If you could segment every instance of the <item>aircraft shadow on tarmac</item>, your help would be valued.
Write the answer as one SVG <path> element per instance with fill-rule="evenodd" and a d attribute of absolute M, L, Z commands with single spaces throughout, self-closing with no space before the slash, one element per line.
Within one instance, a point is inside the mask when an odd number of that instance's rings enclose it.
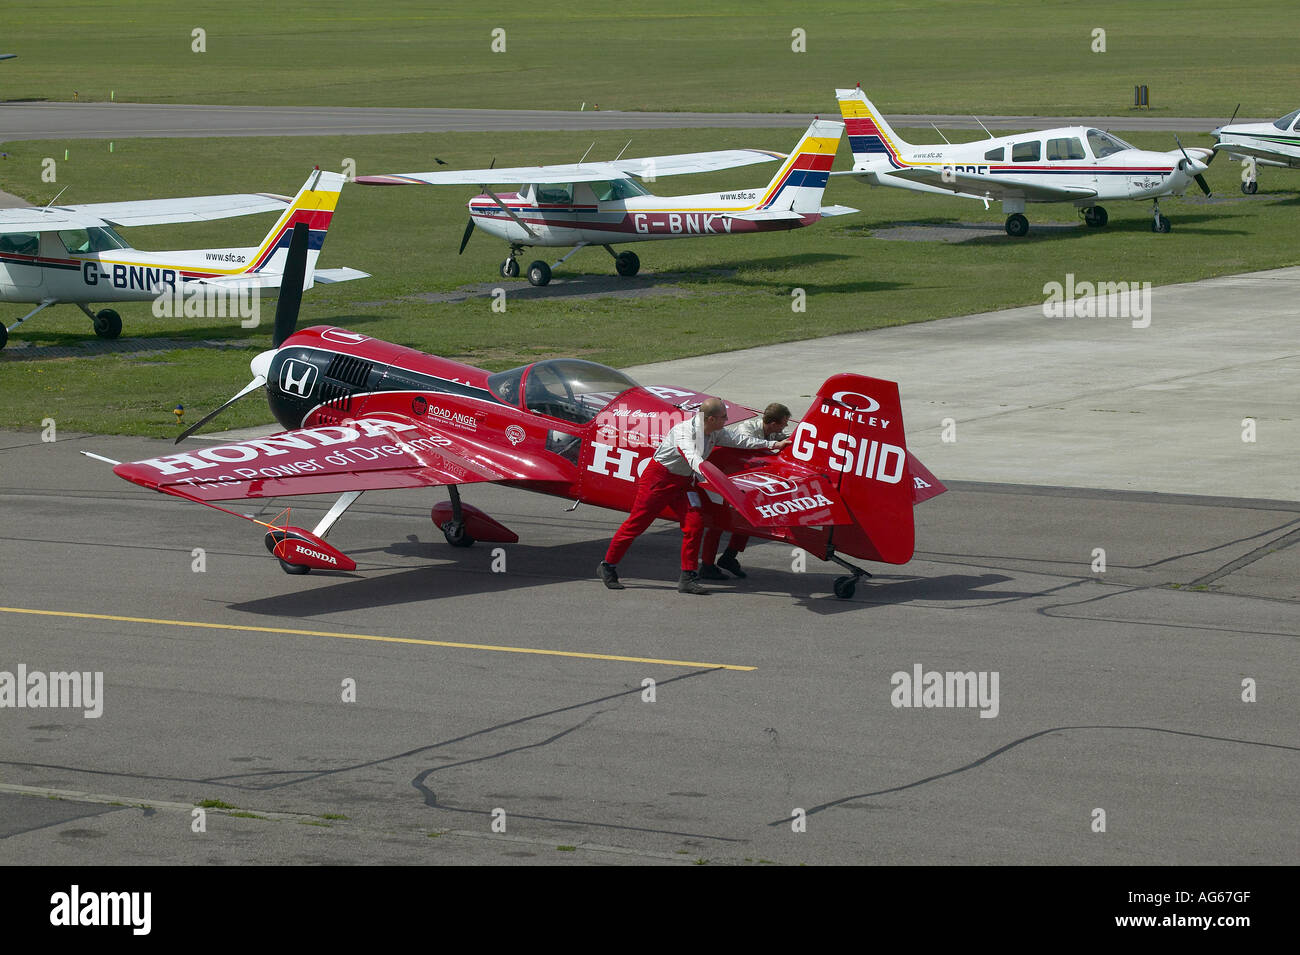
<path fill-rule="evenodd" d="M 540 545 L 514 544 L 504 548 L 506 572 L 492 572 L 495 545 L 480 543 L 469 549 L 454 549 L 440 540 L 422 540 L 411 534 L 407 540 L 383 547 L 346 549 L 363 569 L 349 573 L 313 571 L 298 590 L 226 605 L 231 610 L 277 617 L 302 618 L 440 599 L 511 592 L 530 587 L 578 583 L 590 587 L 593 596 L 606 595 L 595 576 L 596 565 L 604 555 L 607 539 Z M 731 596 L 788 596 L 807 609 L 822 614 L 869 610 L 871 606 L 910 602 L 1008 601 L 1038 595 L 1034 593 L 982 589 L 1013 579 L 1003 574 L 948 574 L 931 578 L 883 573 L 860 582 L 855 598 L 840 601 L 831 594 L 833 579 L 842 572 L 838 566 L 809 561 L 810 572 L 800 573 L 750 564 L 748 579 L 704 582 L 716 593 L 702 599 L 724 607 Z M 643 535 L 619 567 L 628 590 L 660 590 L 666 600 L 687 599 L 676 594 L 676 570 L 681 537 L 675 527 Z M 392 568 L 365 566 L 370 553 L 432 562 L 424 566 Z M 273 561 L 267 561 L 268 591 L 283 578 Z M 610 593 L 607 599 L 616 601 L 620 594 Z"/>

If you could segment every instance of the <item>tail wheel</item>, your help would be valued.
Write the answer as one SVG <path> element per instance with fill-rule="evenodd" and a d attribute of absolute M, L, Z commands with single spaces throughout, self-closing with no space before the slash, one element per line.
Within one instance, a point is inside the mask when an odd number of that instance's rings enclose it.
<path fill-rule="evenodd" d="M 122 328 L 122 322 L 119 313 L 111 309 L 101 309 L 95 316 L 93 320 L 93 327 L 96 335 L 107 340 L 117 339 L 120 335 Z"/>
<path fill-rule="evenodd" d="M 552 275 L 549 265 L 545 261 L 538 260 L 533 262 L 529 265 L 527 274 L 528 280 L 531 285 L 539 287 L 547 285 L 551 279 Z"/>
<path fill-rule="evenodd" d="M 616 271 L 620 276 L 629 277 L 634 276 L 639 272 L 640 264 L 639 258 L 634 252 L 626 251 L 619 254 L 615 259 Z"/>
<path fill-rule="evenodd" d="M 1029 224 L 1027 218 L 1020 213 L 1016 213 L 1009 216 L 1006 221 L 1005 228 L 1008 235 L 1012 237 L 1022 237 L 1028 234 L 1029 228 Z"/>

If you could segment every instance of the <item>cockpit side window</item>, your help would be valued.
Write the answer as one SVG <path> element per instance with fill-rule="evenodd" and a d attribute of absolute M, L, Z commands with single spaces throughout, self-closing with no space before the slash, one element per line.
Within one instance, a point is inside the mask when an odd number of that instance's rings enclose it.
<path fill-rule="evenodd" d="M 1012 155 L 1013 162 L 1035 162 L 1039 160 L 1041 154 L 1039 141 L 1036 140 L 1032 141 L 1013 144 Z"/>
<path fill-rule="evenodd" d="M 1113 154 L 1134 147 L 1114 136 L 1097 129 L 1090 129 L 1087 134 L 1088 144 L 1092 151 L 1095 158 L 1101 159 Z"/>
<path fill-rule="evenodd" d="M 65 230 L 58 233 L 60 239 L 69 253 L 78 254 L 101 252 L 127 248 L 126 244 L 110 229 L 102 228 L 86 228 L 88 229 Z"/>
<path fill-rule="evenodd" d="M 547 183 L 535 185 L 536 201 L 539 205 L 547 204 L 573 205 L 573 185 L 569 183 Z"/>
<path fill-rule="evenodd" d="M 598 201 L 618 201 L 648 194 L 639 184 L 629 179 L 591 182 L 591 186 Z"/>
<path fill-rule="evenodd" d="M 1287 131 L 1291 129 L 1293 122 L 1300 128 L 1300 122 L 1297 122 L 1297 117 L 1300 117 L 1300 110 L 1296 110 L 1278 119 L 1273 125 L 1280 130 Z"/>
<path fill-rule="evenodd" d="M 514 369 L 498 373 L 488 377 L 487 384 L 490 391 L 503 402 L 514 407 L 520 407 L 520 382 L 527 366 L 521 366 Z"/>
<path fill-rule="evenodd" d="M 1051 138 L 1047 142 L 1047 160 L 1080 160 L 1086 158 L 1081 140 L 1076 137 Z"/>
<path fill-rule="evenodd" d="M 5 252 L 22 255 L 37 256 L 39 248 L 39 233 L 9 233 L 0 236 L 0 252 Z"/>

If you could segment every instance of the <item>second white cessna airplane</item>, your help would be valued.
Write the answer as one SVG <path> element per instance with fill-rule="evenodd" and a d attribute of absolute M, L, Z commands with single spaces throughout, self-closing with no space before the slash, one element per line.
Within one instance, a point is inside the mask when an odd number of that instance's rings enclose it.
<path fill-rule="evenodd" d="M 813 224 L 823 217 L 859 211 L 845 206 L 822 207 L 821 200 L 844 126 L 841 122 L 815 119 L 790 156 L 759 150 L 741 149 L 559 165 L 430 172 L 356 177 L 356 182 L 369 185 L 446 184 L 479 185 L 483 192 L 468 202 L 470 218 L 460 244 L 461 253 L 476 227 L 508 241 L 511 251 L 500 267 L 502 277 L 516 277 L 521 272 L 516 257 L 529 246 L 574 247 L 556 266 L 587 245 L 600 245 L 614 258 L 617 274 L 631 277 L 640 270 L 639 258 L 631 251 L 616 253 L 610 243 L 786 230 Z M 696 195 L 661 197 L 650 194 L 636 179 L 652 182 L 658 177 L 705 172 L 770 161 L 782 161 L 779 171 L 765 187 Z M 530 263 L 526 274 L 531 285 L 544 286 L 550 281 L 553 266 L 541 260 Z M 494 193 L 486 183 L 524 183 L 516 193 Z"/>
<path fill-rule="evenodd" d="M 1211 149 L 1197 148 L 1158 152 L 1139 149 L 1102 130 L 1084 127 L 1066 127 L 958 144 L 912 146 L 894 132 L 860 87 L 836 90 L 854 159 L 854 170 L 833 175 L 853 175 L 871 184 L 978 199 L 1001 200 L 1008 234 L 1016 238 L 1028 234 L 1029 224 L 1023 213 L 1028 202 L 1071 202 L 1081 210 L 1087 226 L 1104 227 L 1109 216 L 1097 200 L 1128 199 L 1153 201 L 1152 232 L 1169 233 L 1170 221 L 1159 212 L 1158 198 L 1182 193 L 1195 181 L 1207 196 L 1211 193 L 1203 175 L 1214 155 Z"/>
<path fill-rule="evenodd" d="M 0 349 L 7 343 L 8 333 L 48 306 L 61 303 L 76 304 L 91 318 L 96 335 L 108 339 L 118 338 L 122 325 L 120 315 L 110 307 L 92 313 L 90 302 L 151 301 L 190 282 L 230 289 L 274 289 L 280 286 L 289 242 L 295 223 L 306 222 L 310 231 L 305 286 L 364 278 L 368 274 L 351 268 L 314 269 L 345 177 L 315 169 L 295 198 L 265 194 L 241 194 L 9 209 L 0 210 L 0 302 L 37 303 L 37 307 L 7 328 L 0 324 Z M 113 227 L 204 221 L 271 211 L 282 213 L 259 247 L 150 252 L 131 249 Z"/>
<path fill-rule="evenodd" d="M 1271 123 L 1258 123 L 1228 124 L 1213 131 L 1218 140 L 1213 148 L 1217 151 L 1225 151 L 1233 158 L 1249 157 L 1254 160 L 1242 181 L 1241 190 L 1247 194 L 1256 194 L 1258 187 L 1254 166 L 1259 165 L 1296 168 L 1300 167 L 1300 108 Z"/>

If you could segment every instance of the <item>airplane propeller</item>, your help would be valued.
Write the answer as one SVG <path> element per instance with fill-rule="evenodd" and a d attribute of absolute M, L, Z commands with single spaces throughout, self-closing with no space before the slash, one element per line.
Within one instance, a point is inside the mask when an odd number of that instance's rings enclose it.
<path fill-rule="evenodd" d="M 1186 151 L 1176 133 L 1174 137 L 1185 160 L 1185 165 L 1180 163 L 1180 168 L 1185 172 L 1190 169 L 1195 168 L 1198 164 L 1193 161 Z M 1206 196 L 1208 197 L 1212 195 L 1210 187 L 1201 172 L 1196 172 L 1193 178 Z M 1215 153 L 1211 153 L 1208 161 L 1204 163 L 1203 168 L 1207 168 L 1214 157 Z"/>
<path fill-rule="evenodd" d="M 458 255 L 463 253 L 472 234 L 475 228 L 473 216 L 471 215 L 467 223 L 459 248 Z M 480 187 L 480 193 L 488 192 L 488 185 L 483 183 Z M 494 156 L 488 168 L 494 168 L 495 162 Z"/>
<path fill-rule="evenodd" d="M 254 378 L 235 395 L 179 435 L 176 444 L 191 435 L 230 406 L 267 383 L 271 363 L 277 350 L 295 331 L 305 278 L 307 250 L 310 231 L 307 223 L 299 222 L 294 227 L 287 254 L 276 310 L 272 343 L 273 348 L 258 354 L 249 364 Z"/>

